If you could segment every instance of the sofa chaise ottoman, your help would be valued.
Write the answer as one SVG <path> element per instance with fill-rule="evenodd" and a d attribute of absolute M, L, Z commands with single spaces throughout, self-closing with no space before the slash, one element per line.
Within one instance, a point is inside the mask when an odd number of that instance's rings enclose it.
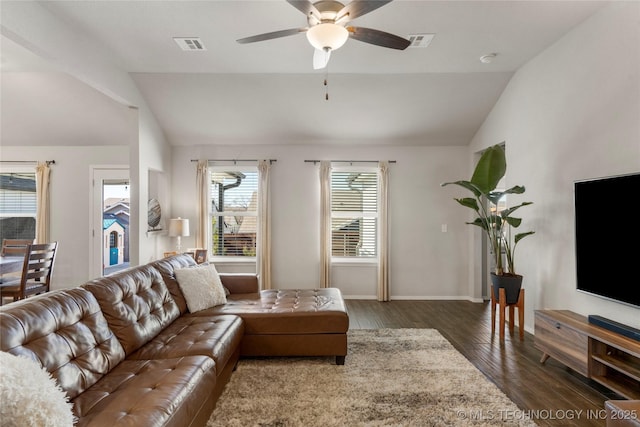
<path fill-rule="evenodd" d="M 236 315 L 244 320 L 245 329 L 240 348 L 240 356 L 335 356 L 337 365 L 344 364 L 347 353 L 347 333 L 349 326 L 349 319 L 347 310 L 339 288 L 305 289 L 282 289 L 260 290 L 256 274 L 220 274 L 222 282 L 229 292 L 227 296 L 227 303 L 193 313 L 189 313 L 186 302 L 175 277 L 174 270 L 186 262 L 185 255 L 178 255 L 152 263 L 161 272 L 166 283 L 183 314 L 189 318 L 194 317 L 218 315 Z"/>

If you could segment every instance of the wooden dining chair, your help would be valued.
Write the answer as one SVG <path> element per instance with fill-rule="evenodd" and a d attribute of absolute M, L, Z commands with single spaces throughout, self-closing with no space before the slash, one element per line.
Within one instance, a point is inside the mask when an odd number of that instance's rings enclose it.
<path fill-rule="evenodd" d="M 50 288 L 50 282 L 52 275 L 58 243 L 33 244 L 27 245 L 27 249 L 24 256 L 24 263 L 21 276 L 19 279 L 2 284 L 0 288 L 0 305 L 4 298 L 13 298 L 13 301 L 20 300 L 32 295 L 48 292 Z"/>
<path fill-rule="evenodd" d="M 22 255 L 25 253 L 27 245 L 33 244 L 33 240 L 27 239 L 3 239 L 2 245 L 2 249 L 0 251 L 0 256 L 9 256 Z"/>
<path fill-rule="evenodd" d="M 3 239 L 2 243 L 2 247 L 0 250 L 0 256 L 24 256 L 26 249 L 28 245 L 33 243 L 33 240 L 25 239 Z M 16 272 L 5 273 L 0 276 L 0 283 L 5 283 L 9 281 L 15 280 L 20 278 L 20 271 Z"/>

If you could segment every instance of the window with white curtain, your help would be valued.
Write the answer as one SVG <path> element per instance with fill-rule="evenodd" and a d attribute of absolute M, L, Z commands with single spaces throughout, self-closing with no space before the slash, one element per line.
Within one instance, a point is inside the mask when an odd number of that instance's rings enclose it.
<path fill-rule="evenodd" d="M 209 185 L 211 228 L 210 245 L 212 256 L 221 257 L 234 257 L 255 258 L 257 237 L 258 171 L 256 166 L 218 166 L 209 168 Z"/>
<path fill-rule="evenodd" d="M 331 173 L 331 250 L 332 258 L 375 258 L 377 254 L 378 200 L 378 175 L 375 168 L 350 168 L 334 168 Z"/>
<path fill-rule="evenodd" d="M 0 241 L 5 238 L 14 239 L 34 239 L 36 231 L 36 213 L 37 205 L 36 182 L 35 172 L 16 169 L 15 172 L 4 172 L 0 173 Z"/>

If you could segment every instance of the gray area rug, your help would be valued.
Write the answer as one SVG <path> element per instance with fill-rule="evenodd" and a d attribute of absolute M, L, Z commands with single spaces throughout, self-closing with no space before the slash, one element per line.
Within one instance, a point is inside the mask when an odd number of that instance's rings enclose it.
<path fill-rule="evenodd" d="M 217 405 L 207 426 L 267 426 L 271 427 L 326 426 L 535 426 L 522 411 L 445 339 L 438 331 L 431 329 L 381 329 L 377 330 L 350 330 L 348 338 L 348 353 L 345 366 L 336 366 L 333 358 L 283 358 L 241 359 Z"/>

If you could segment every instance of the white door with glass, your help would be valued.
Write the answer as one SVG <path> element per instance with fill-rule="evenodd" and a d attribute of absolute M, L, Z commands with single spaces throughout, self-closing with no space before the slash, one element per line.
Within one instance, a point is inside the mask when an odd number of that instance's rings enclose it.
<path fill-rule="evenodd" d="M 129 180 L 129 171 L 127 167 L 117 166 L 113 167 L 91 167 L 92 185 L 90 232 L 91 264 L 90 277 L 99 277 L 112 274 L 129 266 L 130 185 Z"/>

